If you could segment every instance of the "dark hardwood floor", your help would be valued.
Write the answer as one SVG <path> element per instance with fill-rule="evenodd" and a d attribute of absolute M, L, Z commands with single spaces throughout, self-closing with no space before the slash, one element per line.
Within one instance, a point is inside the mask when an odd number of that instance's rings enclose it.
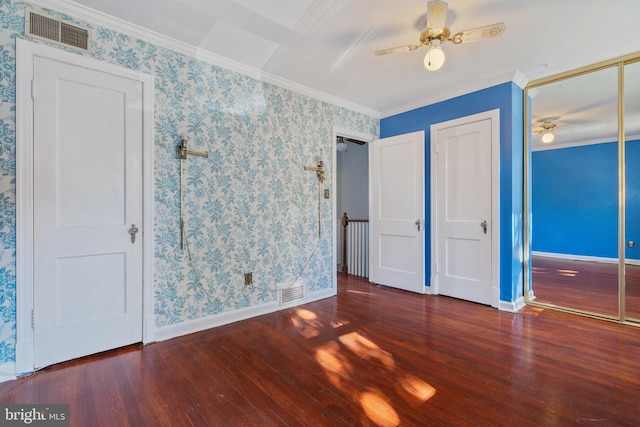
<path fill-rule="evenodd" d="M 535 256 L 532 259 L 532 286 L 537 301 L 564 307 L 617 318 L 619 302 L 618 289 L 618 265 L 606 263 L 586 261 L 581 261 Z M 640 321 L 640 266 L 627 264 L 625 268 L 626 292 L 626 315 L 629 320 Z"/>
<path fill-rule="evenodd" d="M 24 378 L 0 384 L 0 403 L 70 403 L 71 426 L 329 426 L 352 425 L 375 426 L 557 426 L 561 425 L 640 426 L 640 332 L 638 328 L 528 306 L 515 314 L 441 296 L 424 296 L 372 285 L 361 279 L 340 277 L 338 296 L 280 312 L 142 347 L 137 345 L 49 367 Z"/>

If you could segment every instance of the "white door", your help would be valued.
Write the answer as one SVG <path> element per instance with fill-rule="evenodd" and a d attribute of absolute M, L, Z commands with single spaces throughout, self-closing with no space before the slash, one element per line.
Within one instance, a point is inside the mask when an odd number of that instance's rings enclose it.
<path fill-rule="evenodd" d="M 436 260 L 435 271 L 438 287 L 438 293 L 488 305 L 492 304 L 492 230 L 494 225 L 492 215 L 492 133 L 494 129 L 491 117 L 480 120 L 471 118 L 454 123 L 436 126 L 436 131 L 432 130 L 432 141 L 435 151 L 435 189 L 435 230 Z"/>
<path fill-rule="evenodd" d="M 49 59 L 36 57 L 34 64 L 34 326 L 35 368 L 142 341 L 142 120 L 142 82 Z M 140 230 L 133 243 L 129 233 L 133 224 Z"/>
<path fill-rule="evenodd" d="M 371 215 L 372 267 L 370 280 L 375 283 L 424 294 L 425 289 L 424 270 L 424 131 L 372 141 L 370 158 L 372 209 Z"/>

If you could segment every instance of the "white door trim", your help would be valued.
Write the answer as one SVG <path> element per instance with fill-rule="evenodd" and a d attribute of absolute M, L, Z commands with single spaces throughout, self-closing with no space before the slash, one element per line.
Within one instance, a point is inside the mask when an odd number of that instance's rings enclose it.
<path fill-rule="evenodd" d="M 34 216 L 33 197 L 33 112 L 32 83 L 34 71 L 34 57 L 41 57 L 67 63 L 73 65 L 109 73 L 141 82 L 143 86 L 143 219 L 143 320 L 143 343 L 155 342 L 154 296 L 153 291 L 153 190 L 153 122 L 154 112 L 153 103 L 154 77 L 150 75 L 101 62 L 97 60 L 21 39 L 17 39 L 16 126 L 17 133 L 16 140 L 16 241 L 17 252 L 16 257 L 16 374 L 34 371 L 34 336 L 32 326 L 32 312 L 34 304 L 33 260 L 33 220 Z"/>
<path fill-rule="evenodd" d="M 431 294 L 439 294 L 437 267 L 438 262 L 437 241 L 438 232 L 437 215 L 438 186 L 437 177 L 437 153 L 436 149 L 437 135 L 439 130 L 488 119 L 491 120 L 491 148 L 492 152 L 491 189 L 491 199 L 492 219 L 491 236 L 492 240 L 491 251 L 491 276 L 492 296 L 491 303 L 492 307 L 499 307 L 500 297 L 500 109 L 492 110 L 440 123 L 433 124 L 430 128 L 430 188 L 431 210 L 430 214 L 431 230 Z"/>
<path fill-rule="evenodd" d="M 337 240 L 338 236 L 337 229 L 338 225 L 337 210 L 337 136 L 341 136 L 367 142 L 369 149 L 369 160 L 370 158 L 370 152 L 371 142 L 377 138 L 377 136 L 361 132 L 338 126 L 334 126 L 332 132 L 332 141 L 330 146 L 332 150 L 331 162 L 332 212 L 332 235 L 333 257 L 332 267 L 333 287 L 334 291 L 337 291 Z M 370 176 L 369 179 L 369 218 L 371 215 L 371 195 Z M 368 271 L 371 272 L 370 263 Z M 371 254 L 371 246 L 369 252 Z M 370 241 L 369 245 L 372 246 Z"/>

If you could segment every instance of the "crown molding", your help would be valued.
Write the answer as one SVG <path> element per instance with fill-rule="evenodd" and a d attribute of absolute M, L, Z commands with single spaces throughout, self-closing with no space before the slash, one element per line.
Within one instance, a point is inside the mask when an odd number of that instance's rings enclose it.
<path fill-rule="evenodd" d="M 468 94 L 504 83 L 512 82 L 524 89 L 528 83 L 528 79 L 518 71 L 501 74 L 493 78 L 487 79 L 467 85 L 461 86 L 455 90 L 422 99 L 385 111 L 381 112 L 381 118 L 387 118 L 399 114 L 437 103 Z"/>
<path fill-rule="evenodd" d="M 529 78 L 528 78 L 522 73 L 518 70 L 516 70 L 513 76 L 512 81 L 514 83 L 519 87 L 522 89 L 525 89 L 530 80 Z"/>
<path fill-rule="evenodd" d="M 66 14 L 75 18 L 97 25 L 105 27 L 154 44 L 160 47 L 195 58 L 202 61 L 248 77 L 286 89 L 340 107 L 367 115 L 377 119 L 381 118 L 380 112 L 325 93 L 261 70 L 194 46 L 174 39 L 124 20 L 111 16 L 88 7 L 68 0 L 30 0 L 27 2 L 35 6 Z"/>

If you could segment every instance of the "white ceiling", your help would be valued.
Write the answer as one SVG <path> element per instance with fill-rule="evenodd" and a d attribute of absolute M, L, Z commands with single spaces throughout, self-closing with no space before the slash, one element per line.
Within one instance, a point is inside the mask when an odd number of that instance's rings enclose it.
<path fill-rule="evenodd" d="M 447 23 L 453 33 L 503 21 L 508 29 L 501 37 L 460 45 L 442 44 L 447 57 L 444 67 L 439 72 L 427 72 L 423 65 L 425 49 L 379 57 L 372 54 L 375 50 L 417 43 L 426 19 L 426 0 L 76 0 L 77 3 L 256 69 L 260 72 L 275 76 L 374 111 L 384 116 L 511 80 L 517 72 L 531 80 L 630 53 L 640 51 L 638 20 L 640 16 L 640 0 L 449 0 Z M 58 2 L 41 0 L 52 5 Z"/>

